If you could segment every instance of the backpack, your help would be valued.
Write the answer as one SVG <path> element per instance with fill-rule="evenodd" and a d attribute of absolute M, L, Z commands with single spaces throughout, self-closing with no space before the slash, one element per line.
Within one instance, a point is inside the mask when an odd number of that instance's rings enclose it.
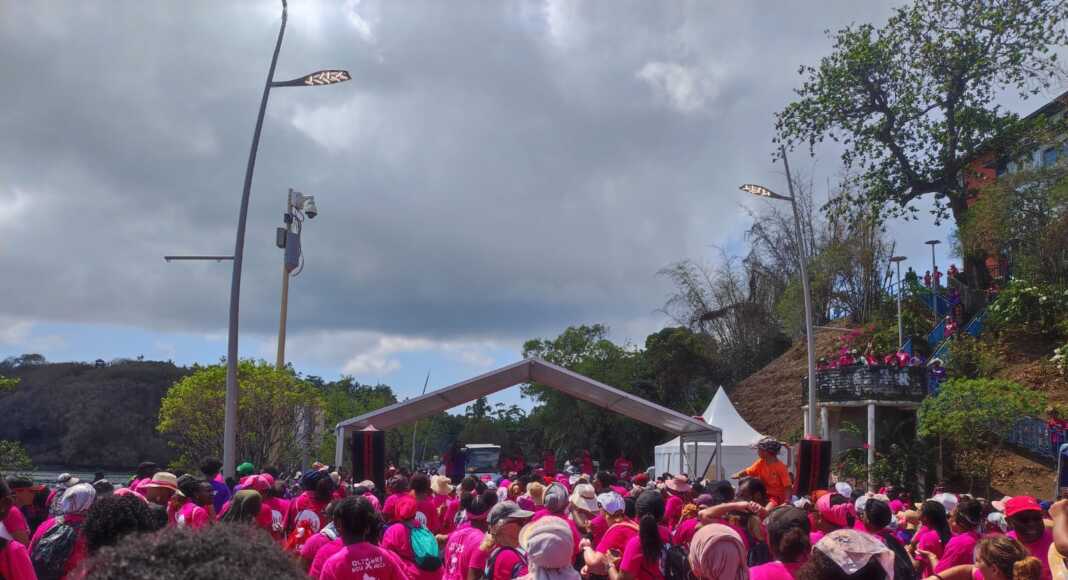
<path fill-rule="evenodd" d="M 318 532 L 313 529 L 312 522 L 305 520 L 300 520 L 297 525 L 290 533 L 283 544 L 283 550 L 288 552 L 299 553 L 306 542 L 314 535 Z"/>
<path fill-rule="evenodd" d="M 419 526 L 410 526 L 404 524 L 408 529 L 408 537 L 417 567 L 422 570 L 432 572 L 439 570 L 442 565 L 442 561 L 437 541 L 435 537 L 427 528 Z"/>
<path fill-rule="evenodd" d="M 686 548 L 682 546 L 665 543 L 661 549 L 661 555 L 659 561 L 660 570 L 665 580 L 688 580 L 693 578 L 692 572 L 688 560 L 688 552 Z"/>
<path fill-rule="evenodd" d="M 509 578 L 514 579 L 520 577 L 523 568 L 527 563 L 525 552 L 520 549 L 508 547 L 498 546 L 494 548 L 489 557 L 484 572 L 484 580 L 493 580 L 494 569 L 498 555 L 502 552 L 506 550 L 516 553 L 519 557 L 519 561 L 515 563 L 510 571 Z"/>
<path fill-rule="evenodd" d="M 61 515 L 55 519 L 56 523 L 39 540 L 32 550 L 31 559 L 38 580 L 58 580 L 64 576 L 68 561 L 74 550 L 81 526 L 81 523 L 67 523 Z"/>

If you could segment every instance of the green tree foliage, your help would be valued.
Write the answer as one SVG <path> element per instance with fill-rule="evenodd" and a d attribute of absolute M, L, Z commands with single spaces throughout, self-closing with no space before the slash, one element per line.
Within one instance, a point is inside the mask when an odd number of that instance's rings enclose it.
<path fill-rule="evenodd" d="M 888 207 L 894 215 L 916 212 L 911 203 L 922 196 L 934 194 L 936 222 L 951 215 L 961 224 L 967 205 L 962 175 L 971 159 L 994 138 L 1023 147 L 1029 125 L 994 104 L 1004 89 L 1013 89 L 1025 98 L 1047 88 L 1060 70 L 1053 49 L 1068 40 L 1063 24 L 1068 15 L 1068 4 L 1061 0 L 917 0 L 911 5 L 898 8 L 884 26 L 852 25 L 832 33 L 833 51 L 815 66 L 801 66 L 800 73 L 806 78 L 797 92 L 799 98 L 777 115 L 778 140 L 788 145 L 815 144 L 829 138 L 844 145 L 842 160 L 846 167 L 857 172 L 858 194 L 836 198 L 837 205 L 859 204 L 879 208 Z M 972 264 L 982 268 L 982 259 L 972 259 Z"/>
<path fill-rule="evenodd" d="M 325 382 L 319 377 L 311 376 L 306 380 L 319 391 L 322 402 L 324 430 L 315 451 L 320 461 L 332 463 L 336 447 L 336 435 L 333 428 L 339 422 L 398 402 L 392 388 L 386 385 L 363 385 L 350 376 L 343 376 L 338 381 Z"/>
<path fill-rule="evenodd" d="M 18 378 L 15 378 L 0 376 L 0 393 L 12 390 L 18 386 L 19 380 Z"/>
<path fill-rule="evenodd" d="M 1022 280 L 1014 280 L 1000 292 L 997 298 L 988 308 L 991 326 L 998 331 L 1006 331 L 1034 336 L 1043 336 L 1054 337 L 1068 335 L 1068 287 L 1045 284 L 1032 284 Z"/>
<path fill-rule="evenodd" d="M 954 338 L 950 343 L 947 370 L 948 376 L 963 378 L 991 378 L 1006 365 L 1005 359 L 993 343 L 987 342 L 962 333 Z"/>
<path fill-rule="evenodd" d="M 970 209 L 958 232 L 961 248 L 965 253 L 996 256 L 1010 264 L 1013 277 L 1030 281 L 1034 283 L 1068 285 L 1068 162 L 1062 162 L 1050 167 L 1035 168 L 1001 176 L 998 180 L 983 188 Z M 1055 134 L 1048 142 L 1055 142 Z"/>
<path fill-rule="evenodd" d="M 164 440 L 155 430 L 161 399 L 171 385 L 190 371 L 169 363 L 131 361 L 102 367 L 81 363 L 48 363 L 38 354 L 9 359 L 0 364 L 0 372 L 19 380 L 17 388 L 0 393 L 0 439 L 20 441 L 36 465 L 88 469 L 127 469 L 147 460 L 167 463 L 174 454 Z"/>
<path fill-rule="evenodd" d="M 322 396 L 311 383 L 298 377 L 289 369 L 279 370 L 263 361 L 243 360 L 239 366 L 238 377 L 240 388 L 238 418 L 237 457 L 243 461 L 248 460 L 257 465 L 292 465 L 298 461 L 301 452 L 296 432 L 307 413 L 318 417 L 323 407 Z M 188 468 L 194 466 L 205 456 L 221 456 L 223 437 L 226 366 L 221 364 L 201 368 L 174 384 L 163 399 L 159 414 L 158 430 L 167 437 L 179 454 L 177 463 Z"/>
<path fill-rule="evenodd" d="M 26 450 L 19 441 L 9 440 L 0 440 L 0 473 L 15 473 L 30 472 L 34 470 L 34 465 L 29 455 Z"/>
<path fill-rule="evenodd" d="M 925 399 L 919 411 L 919 434 L 923 437 L 940 437 L 955 449 L 955 462 L 958 470 L 970 479 L 973 488 L 976 481 L 989 481 L 993 466 L 1002 453 L 1004 441 L 1017 421 L 1024 417 L 1039 415 L 1047 404 L 1044 395 L 1011 381 L 988 379 L 952 379 L 942 384 L 939 394 Z"/>

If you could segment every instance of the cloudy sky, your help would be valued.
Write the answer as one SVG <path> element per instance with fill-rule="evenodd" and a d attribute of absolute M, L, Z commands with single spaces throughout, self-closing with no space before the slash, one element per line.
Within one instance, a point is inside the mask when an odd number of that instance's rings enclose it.
<path fill-rule="evenodd" d="M 657 312 L 670 288 L 655 272 L 679 259 L 713 260 L 716 246 L 740 251 L 745 221 L 738 183 L 752 181 L 783 187 L 782 170 L 771 163 L 773 114 L 790 100 L 800 63 L 813 63 L 829 49 L 823 30 L 855 22 L 884 20 L 890 9 L 876 2 L 648 2 L 536 0 L 486 2 L 293 0 L 276 78 L 285 80 L 322 68 L 347 68 L 354 81 L 331 87 L 277 89 L 271 94 L 252 191 L 242 293 L 241 354 L 274 360 L 282 254 L 272 243 L 289 186 L 316 195 L 321 214 L 304 229 L 306 269 L 291 283 L 288 358 L 302 372 L 394 384 L 403 396 L 419 390 L 428 369 L 435 387 L 517 360 L 524 339 L 555 335 L 570 324 L 605 322 L 616 340 L 638 343 L 666 322 Z M 247 151 L 281 10 L 270 0 L 158 2 L 40 2 L 2 3 L 0 110 L 0 356 L 38 351 L 53 361 L 127 357 L 212 362 L 224 354 L 230 271 L 228 263 L 164 263 L 164 254 L 231 254 Z M 904 253 L 930 263 L 922 239 L 948 235 L 927 225 L 893 226 Z M 798 152 L 794 165 L 815 176 L 837 173 L 836 155 L 829 151 L 814 159 Z"/>

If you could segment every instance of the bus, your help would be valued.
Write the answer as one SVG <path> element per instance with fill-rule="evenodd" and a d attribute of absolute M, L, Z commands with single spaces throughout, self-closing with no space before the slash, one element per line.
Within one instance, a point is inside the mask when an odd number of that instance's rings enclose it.
<path fill-rule="evenodd" d="M 501 446 L 492 444 L 468 444 L 461 449 L 464 456 L 464 475 L 471 475 L 481 479 L 485 474 L 495 481 L 501 476 L 499 470 Z"/>

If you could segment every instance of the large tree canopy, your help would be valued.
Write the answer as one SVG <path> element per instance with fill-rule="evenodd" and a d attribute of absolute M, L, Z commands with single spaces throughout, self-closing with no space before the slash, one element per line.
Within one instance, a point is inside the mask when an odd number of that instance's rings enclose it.
<path fill-rule="evenodd" d="M 777 140 L 789 146 L 806 143 L 812 148 L 827 137 L 846 146 L 841 159 L 858 181 L 860 195 L 840 197 L 839 202 L 862 202 L 889 209 L 892 215 L 910 215 L 917 210 L 910 203 L 922 196 L 934 193 L 936 222 L 952 215 L 958 222 L 967 206 L 962 175 L 969 161 L 993 138 L 1013 142 L 1015 137 L 1029 134 L 1028 125 L 994 103 L 1000 92 L 1015 89 L 1024 99 L 1048 87 L 1062 72 L 1053 49 L 1067 42 L 1064 23 L 1068 13 L 1067 0 L 917 0 L 913 5 L 899 8 L 881 29 L 868 24 L 850 26 L 833 33 L 833 51 L 816 66 L 802 66 L 800 72 L 806 79 L 797 91 L 799 98 L 777 115 Z"/>

